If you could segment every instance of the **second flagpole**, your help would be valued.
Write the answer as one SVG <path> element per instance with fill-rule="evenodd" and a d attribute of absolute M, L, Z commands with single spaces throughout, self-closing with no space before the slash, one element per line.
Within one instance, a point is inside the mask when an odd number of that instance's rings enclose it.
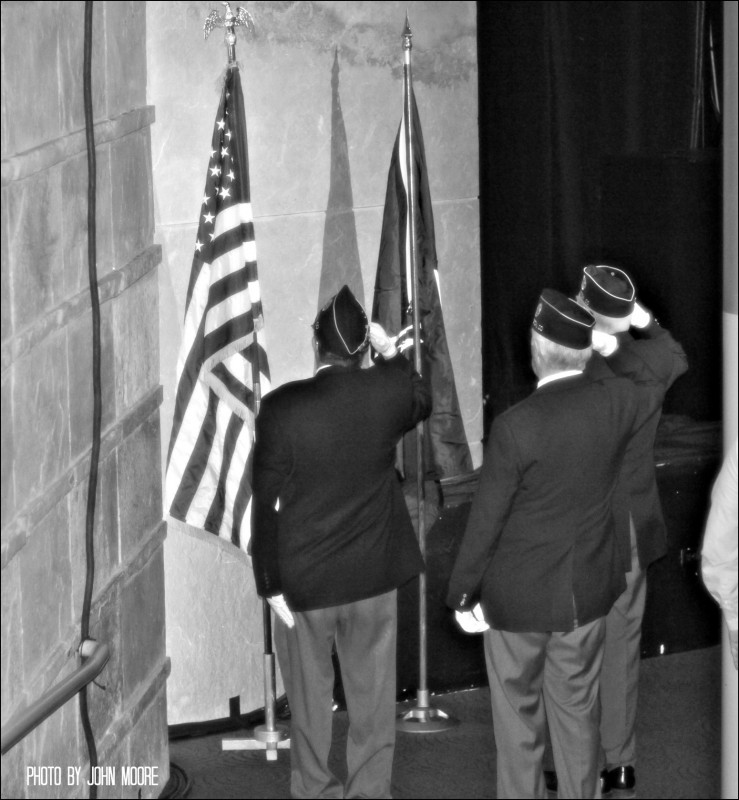
<path fill-rule="evenodd" d="M 415 157 L 413 135 L 413 101 L 411 55 L 412 47 L 412 33 L 407 15 L 402 36 L 404 53 L 403 114 L 407 184 L 407 235 L 408 241 L 406 278 L 412 311 L 414 354 L 414 368 L 419 375 L 423 375 L 423 362 L 421 350 L 421 316 L 417 259 L 416 216 L 417 207 L 416 192 Z M 426 733 L 442 732 L 456 725 L 457 721 L 451 718 L 444 712 L 430 706 L 427 676 L 427 623 L 426 600 L 426 574 L 424 570 L 419 576 L 419 684 L 417 691 L 415 707 L 398 718 L 397 729 L 405 732 Z M 424 424 L 421 420 L 416 427 L 416 475 L 418 531 L 419 548 L 424 559 L 426 555 L 424 440 Z"/>

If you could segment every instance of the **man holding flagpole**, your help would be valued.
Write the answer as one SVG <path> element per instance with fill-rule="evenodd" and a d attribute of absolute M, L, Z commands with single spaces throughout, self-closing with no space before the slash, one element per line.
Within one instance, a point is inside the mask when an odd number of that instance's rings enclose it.
<path fill-rule="evenodd" d="M 389 797 L 395 737 L 397 588 L 420 573 L 423 562 L 394 466 L 396 446 L 403 434 L 430 414 L 430 391 L 379 324 L 371 323 L 346 285 L 319 311 L 313 326 L 317 369 L 314 378 L 288 383 L 264 397 L 257 421 L 253 471 L 252 554 L 257 592 L 270 603 L 278 617 L 275 638 L 281 663 L 287 663 L 286 689 L 291 710 L 291 796 L 296 797 Z M 342 784 L 327 766 L 332 737 L 333 668 L 332 648 L 336 643 L 349 719 L 346 785 Z M 370 343 L 379 356 L 374 366 L 362 370 L 363 357 Z"/>

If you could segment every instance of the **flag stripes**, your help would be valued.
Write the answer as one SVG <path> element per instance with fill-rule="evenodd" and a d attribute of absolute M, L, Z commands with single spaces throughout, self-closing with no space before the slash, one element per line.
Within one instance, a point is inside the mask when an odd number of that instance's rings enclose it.
<path fill-rule="evenodd" d="M 250 199 L 245 117 L 238 68 L 228 70 L 215 123 L 210 158 L 188 289 L 182 342 L 177 371 L 178 380 L 165 483 L 165 500 L 170 516 L 245 547 L 248 537 L 240 530 L 251 495 L 250 465 L 257 397 L 269 389 L 269 373 L 265 348 L 261 299 L 259 290 L 252 209 Z"/>

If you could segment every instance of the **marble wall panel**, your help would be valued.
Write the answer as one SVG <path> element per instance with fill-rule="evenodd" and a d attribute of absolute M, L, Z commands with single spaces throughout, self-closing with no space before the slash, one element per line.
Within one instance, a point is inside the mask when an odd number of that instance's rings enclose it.
<path fill-rule="evenodd" d="M 79 703 L 71 700 L 49 717 L 28 736 L 25 745 L 26 766 L 38 765 L 61 766 L 61 786 L 48 786 L 26 785 L 25 769 L 21 772 L 23 792 L 21 796 L 30 797 L 34 799 L 80 797 L 80 787 L 74 783 L 68 785 L 67 766 L 77 764 L 81 761 L 80 744 L 77 733 L 79 722 Z M 74 666 L 74 662 L 71 658 L 66 671 L 60 678 L 64 677 Z"/>
<path fill-rule="evenodd" d="M 8 200 L 9 192 L 4 186 L 1 191 L 0 208 L 0 259 L 0 340 L 4 342 L 11 334 L 13 330 L 13 318 L 10 289 L 9 235 L 8 230 Z M 3 124 L 2 128 L 7 127 Z"/>
<path fill-rule="evenodd" d="M 146 4 L 132 0 L 105 3 L 105 22 L 106 94 L 108 98 L 108 117 L 114 117 L 125 112 L 145 105 L 147 76 L 146 53 Z"/>
<path fill-rule="evenodd" d="M 7 191 L 7 225 L 11 299 L 14 315 L 15 331 L 19 330 L 63 300 L 64 284 L 62 228 L 62 171 L 60 166 L 9 185 Z"/>
<path fill-rule="evenodd" d="M 156 666 L 165 660 L 165 625 L 164 602 L 163 562 L 162 549 L 158 548 L 145 566 L 122 586 L 120 607 L 123 686 L 124 695 L 129 698 L 147 685 Z"/>
<path fill-rule="evenodd" d="M 2 633 L 2 648 L 0 648 L 0 689 L 2 725 L 4 725 L 18 706 L 23 694 L 23 680 L 22 659 L 17 656 L 22 650 L 22 630 L 20 601 L 21 595 L 19 564 L 17 559 L 12 561 L 3 569 L 0 584 L 1 605 L 0 626 Z M 2 791 L 3 796 L 11 796 Z"/>
<path fill-rule="evenodd" d="M 25 685 L 42 669 L 45 660 L 72 623 L 71 608 L 71 578 L 69 532 L 69 516 L 66 496 L 40 521 L 32 532 L 22 552 L 20 567 L 21 595 L 21 616 L 24 632 L 32 631 L 33 635 L 24 635 L 22 645 Z"/>
<path fill-rule="evenodd" d="M 98 800 L 135 800 L 138 795 L 138 788 L 131 786 L 122 786 L 120 780 L 123 767 L 131 767 L 130 748 L 130 736 L 126 736 L 119 746 L 115 748 L 112 752 L 106 753 L 105 764 L 113 769 L 115 775 L 118 779 L 116 785 L 107 785 L 102 784 L 97 787 L 97 794 Z"/>
<path fill-rule="evenodd" d="M 125 561 L 141 548 L 162 519 L 162 496 L 161 475 L 158 468 L 160 452 L 160 434 L 159 415 L 158 411 L 129 436 L 118 449 L 119 521 L 120 553 L 121 560 Z"/>
<path fill-rule="evenodd" d="M 156 272 L 151 271 L 112 302 L 113 308 L 112 324 L 114 341 L 115 385 L 116 408 L 119 416 L 123 415 L 126 411 L 158 384 L 160 371 L 158 341 L 158 284 Z"/>
<path fill-rule="evenodd" d="M 0 426 L 0 512 L 3 523 L 3 543 L 5 539 L 5 523 L 13 518 L 16 506 L 15 497 L 15 484 L 13 470 L 14 437 L 13 425 L 7 423 L 12 419 L 11 371 L 3 372 L 0 381 L 0 413 L 5 423 Z"/>
<path fill-rule="evenodd" d="M 71 297 L 89 287 L 87 222 L 88 204 L 88 171 L 86 154 L 81 154 L 62 163 L 62 194 L 63 200 L 61 226 L 62 230 L 62 245 L 64 276 L 64 297 Z M 105 169 L 108 159 L 103 159 L 101 163 L 96 163 L 96 174 Z M 105 209 L 105 198 L 96 211 Z M 106 182 L 100 181 L 103 191 Z"/>
<path fill-rule="evenodd" d="M 95 568 L 94 600 L 115 573 L 120 562 L 118 529 L 117 478 L 117 455 L 115 451 L 99 463 L 94 526 Z M 69 505 L 70 552 L 72 587 L 72 611 L 74 619 L 81 618 L 86 576 L 86 529 L 87 501 L 89 481 L 85 475 L 85 480 L 75 486 L 68 495 Z"/>
<path fill-rule="evenodd" d="M 93 409 L 92 314 L 88 312 L 72 320 L 68 328 L 68 355 L 70 410 L 70 442 L 72 460 L 81 455 L 91 446 Z M 112 316 L 114 304 L 106 303 L 101 306 L 100 315 L 101 373 L 102 430 L 106 429 L 116 418 L 115 386 L 117 378 L 115 374 L 115 353 Z"/>
<path fill-rule="evenodd" d="M 85 128 L 83 77 L 85 3 L 80 0 L 59 3 L 60 14 L 56 17 L 59 31 L 59 92 L 62 99 L 61 115 L 61 130 L 64 135 Z M 93 109 L 93 119 L 97 121 L 106 118 L 108 94 L 105 90 L 105 8 L 109 3 L 98 2 L 93 5 L 92 21 L 93 25 L 91 60 L 91 89 Z"/>
<path fill-rule="evenodd" d="M 119 268 L 124 266 L 144 249 L 153 240 L 153 207 L 149 127 L 111 143 L 111 169 L 112 203 L 115 266 Z"/>
<path fill-rule="evenodd" d="M 111 144 L 96 146 L 96 268 L 98 280 L 116 268 L 125 265 L 117 263 L 116 256 L 117 233 L 114 229 L 113 202 L 113 190 L 111 164 Z M 84 269 L 87 270 L 87 258 L 85 254 Z"/>
<path fill-rule="evenodd" d="M 32 149 L 42 143 L 59 137 L 61 130 L 61 110 L 62 98 L 59 91 L 58 62 L 59 33 L 57 20 L 60 12 L 60 3 L 54 0 L 47 2 L 3 3 L 1 32 L 2 90 L 5 105 L 3 120 L 13 119 L 13 125 L 3 125 L 7 130 L 7 141 L 2 157 Z M 24 75 L 25 80 L 8 80 L 6 76 Z"/>
<path fill-rule="evenodd" d="M 0 793 L 3 798 L 18 798 L 24 796 L 25 786 L 25 771 L 28 761 L 26 757 L 24 743 L 22 742 L 2 757 L 1 766 L 1 789 Z"/>
<path fill-rule="evenodd" d="M 14 476 L 16 491 L 16 508 L 20 508 L 40 493 L 68 467 L 70 456 L 70 444 L 69 435 L 70 421 L 67 366 L 67 332 L 61 332 L 45 339 L 27 355 L 16 362 L 11 368 L 12 422 L 14 441 Z"/>
<path fill-rule="evenodd" d="M 137 788 L 133 797 L 140 798 L 157 798 L 161 796 L 169 778 L 169 761 L 168 750 L 166 746 L 167 738 L 166 693 L 163 686 L 151 705 L 143 713 L 133 729 L 130 739 L 129 761 L 128 765 L 143 765 L 155 767 L 157 771 L 157 782 L 150 785 L 144 785 Z M 120 787 L 119 791 L 125 792 L 128 787 Z"/>
<path fill-rule="evenodd" d="M 120 715 L 124 708 L 121 643 L 120 594 L 120 583 L 114 583 L 111 588 L 93 607 L 90 622 L 90 637 L 109 646 L 111 656 L 98 682 L 104 685 L 105 690 L 93 684 L 88 687 L 91 725 L 99 740 Z M 79 729 L 80 740 L 84 741 L 82 728 Z"/>
<path fill-rule="evenodd" d="M 0 152 L 3 159 L 10 154 L 9 145 L 11 139 L 10 132 L 11 125 L 2 124 L 0 127 Z M 3 91 L 0 91 L 0 117 L 3 120 L 9 119 L 7 115 L 9 112 L 7 108 L 6 97 L 3 84 Z M 0 61 L 2 65 L 2 76 L 5 76 L 4 46 L 0 50 Z M 4 43 L 4 30 L 0 32 Z"/>

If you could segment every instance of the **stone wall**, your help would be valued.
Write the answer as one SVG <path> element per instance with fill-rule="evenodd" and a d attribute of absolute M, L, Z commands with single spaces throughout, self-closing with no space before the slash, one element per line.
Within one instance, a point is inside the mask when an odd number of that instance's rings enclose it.
<path fill-rule="evenodd" d="M 92 335 L 87 260 L 87 173 L 83 96 L 84 2 L 3 2 L 2 15 L 2 723 L 75 668 L 85 579 L 85 521 L 92 424 Z M 110 646 L 112 658 L 87 695 L 100 766 L 114 769 L 115 786 L 100 785 L 99 797 L 158 797 L 167 780 L 169 768 L 166 722 L 166 682 L 169 666 L 165 651 L 162 503 L 161 499 L 158 277 L 161 248 L 153 243 L 154 223 L 150 134 L 155 112 L 146 103 L 146 15 L 144 2 L 94 2 L 93 86 L 97 174 L 97 266 L 101 306 L 103 428 L 95 526 L 95 573 L 90 634 Z M 87 797 L 87 752 L 75 697 L 2 758 L 3 797 Z M 121 766 L 156 766 L 160 785 L 121 787 Z M 61 766 L 61 785 L 35 786 L 28 768 Z M 81 783 L 68 785 L 68 767 L 82 766 Z"/>
<path fill-rule="evenodd" d="M 257 256 L 272 387 L 312 374 L 311 324 L 321 301 L 346 281 L 371 308 L 390 156 L 402 113 L 402 33 L 407 9 L 413 32 L 413 78 L 424 137 L 435 222 L 443 307 L 461 408 L 475 464 L 481 463 L 482 416 L 480 331 L 476 4 L 472 2 L 250 2 L 256 32 L 239 29 L 236 50 L 244 91 Z M 175 375 L 187 289 L 214 122 L 226 60 L 222 28 L 203 41 L 203 22 L 214 6 L 211 2 L 173 3 L 155 0 L 147 3 L 148 100 L 157 107 L 157 123 L 152 130 L 156 239 L 163 247 L 160 275 L 163 460 L 166 454 L 176 391 Z M 245 711 L 262 705 L 261 620 L 248 559 L 235 551 L 226 559 L 221 544 L 171 526 L 166 548 L 168 650 L 173 662 L 168 696 L 170 724 L 228 715 L 229 698 L 238 695 Z M 232 608 L 226 616 L 212 613 L 211 596 L 216 592 L 216 608 Z"/>

